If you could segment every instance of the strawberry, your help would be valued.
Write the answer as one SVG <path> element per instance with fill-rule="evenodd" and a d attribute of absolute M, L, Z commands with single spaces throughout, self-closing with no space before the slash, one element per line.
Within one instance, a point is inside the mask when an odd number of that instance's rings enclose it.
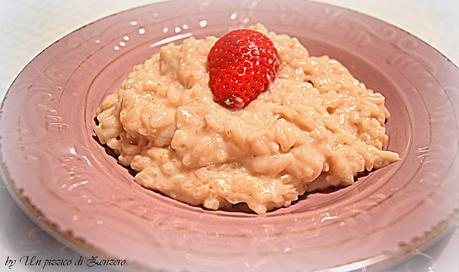
<path fill-rule="evenodd" d="M 220 38 L 211 49 L 208 56 L 208 64 L 210 79 L 210 87 L 214 96 L 214 100 L 224 106 L 231 108 L 242 108 L 246 106 L 268 88 L 270 82 L 274 80 L 279 66 L 279 60 L 276 49 L 272 41 L 262 33 L 252 30 L 242 29 L 229 32 Z"/>

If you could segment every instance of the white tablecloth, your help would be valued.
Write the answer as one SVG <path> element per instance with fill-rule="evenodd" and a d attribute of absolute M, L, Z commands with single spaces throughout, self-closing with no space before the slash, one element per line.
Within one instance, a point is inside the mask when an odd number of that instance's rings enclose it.
<path fill-rule="evenodd" d="M 1 0 L 0 10 L 0 98 L 4 96 L 8 87 L 19 72 L 32 58 L 47 46 L 62 36 L 79 27 L 104 16 L 129 8 L 152 2 L 145 0 L 135 0 L 125 1 L 119 0 L 79 1 L 37 0 L 33 1 L 21 0 Z M 376 17 L 396 25 L 423 39 L 446 55 L 455 63 L 459 63 L 459 0 L 446 0 L 438 1 L 428 0 L 410 1 L 388 0 L 383 1 L 371 0 L 327 0 L 326 2 L 350 8 Z M 5 264 L 8 258 L 19 258 L 25 255 L 46 257 L 77 258 L 78 254 L 73 252 L 43 232 L 28 219 L 14 203 L 0 181 L 0 271 L 42 271 L 41 267 L 18 264 L 9 269 Z M 459 231 L 456 231 L 426 251 L 417 253 L 414 257 L 389 271 L 442 272 L 459 271 L 459 260 L 457 256 L 459 252 Z M 88 267 L 72 267 L 66 270 L 61 267 L 48 269 L 44 271 L 87 271 Z M 106 271 L 106 269 L 92 269 L 89 271 Z"/>

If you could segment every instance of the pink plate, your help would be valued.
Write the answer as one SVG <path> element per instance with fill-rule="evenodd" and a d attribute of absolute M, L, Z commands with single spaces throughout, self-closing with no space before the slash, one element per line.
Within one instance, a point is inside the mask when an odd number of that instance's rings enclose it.
<path fill-rule="evenodd" d="M 459 69 L 432 47 L 398 28 L 368 16 L 326 4 L 296 0 L 288 1 L 249 1 L 199 0 L 195 1 L 167 1 L 130 10 L 101 19 L 67 35 L 50 46 L 29 63 L 12 84 L 3 103 L 1 113 L 1 166 L 4 178 L 16 200 L 34 220 L 53 235 L 81 252 L 124 258 L 134 267 L 165 271 L 309 271 L 335 268 L 341 271 L 364 267 L 379 268 L 392 264 L 440 237 L 457 219 L 459 205 L 458 188 L 459 168 L 458 149 Z M 264 216 L 238 212 L 210 211 L 187 205 L 140 187 L 126 169 L 120 166 L 93 137 L 95 108 L 107 94 L 115 91 L 134 65 L 142 62 L 164 44 L 191 36 L 201 38 L 210 35 L 220 35 L 232 29 L 252 24 L 260 21 L 271 30 L 297 37 L 315 55 L 326 54 L 341 61 L 359 79 L 371 88 L 383 93 L 392 116 L 386 124 L 390 138 L 389 149 L 400 153 L 402 160 L 360 179 L 350 187 L 328 194 L 318 193 L 310 195 L 290 207 L 277 210 Z"/>

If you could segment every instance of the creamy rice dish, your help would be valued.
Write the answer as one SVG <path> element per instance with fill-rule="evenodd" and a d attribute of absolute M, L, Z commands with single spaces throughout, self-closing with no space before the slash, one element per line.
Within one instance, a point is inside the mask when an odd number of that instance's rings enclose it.
<path fill-rule="evenodd" d="M 120 163 L 136 171 L 135 181 L 144 187 L 158 191 L 180 201 L 214 210 L 243 202 L 253 211 L 259 214 L 281 207 L 287 207 L 302 194 L 335 186 L 346 186 L 352 184 L 356 175 L 361 172 L 380 168 L 400 159 L 397 153 L 381 149 L 388 140 L 384 125 L 390 114 L 384 105 L 384 96 L 367 88 L 364 84 L 355 79 L 343 65 L 327 56 L 312 57 L 296 38 L 269 32 L 260 24 L 252 28 L 263 33 L 271 39 L 277 50 L 280 62 L 277 77 L 262 94 L 245 108 L 238 110 L 230 110 L 214 102 L 209 85 L 209 76 L 207 68 L 207 55 L 218 38 L 210 37 L 203 39 L 188 38 L 180 44 L 167 44 L 143 64 L 137 65 L 122 84 L 119 91 L 106 97 L 97 109 L 97 124 L 94 130 L 100 142 L 117 152 Z"/>

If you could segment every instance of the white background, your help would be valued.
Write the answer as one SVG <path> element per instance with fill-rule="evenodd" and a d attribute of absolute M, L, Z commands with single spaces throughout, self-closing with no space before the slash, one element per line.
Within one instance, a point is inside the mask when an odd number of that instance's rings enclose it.
<path fill-rule="evenodd" d="M 32 58 L 51 43 L 75 29 L 99 18 L 129 8 L 153 2 L 144 0 L 132 0 L 128 1 L 114 0 L 56 1 L 48 0 L 0 0 L 0 98 L 4 96 L 8 87 L 19 72 Z M 353 9 L 373 16 L 398 26 L 424 40 L 439 50 L 455 63 L 459 64 L 459 0 L 447 0 L 437 1 L 431 0 L 409 1 L 391 0 L 326 0 L 326 2 Z M 35 226 L 19 209 L 8 194 L 1 181 L 0 184 L 0 271 L 43 271 L 37 267 L 33 268 L 16 265 L 9 270 L 5 263 L 7 256 L 17 259 L 24 255 L 38 255 L 42 257 L 60 257 L 77 258 L 78 255 L 59 243 Z M 459 230 L 451 234 L 425 252 L 417 252 L 414 257 L 389 271 L 406 271 L 421 272 L 426 271 L 459 272 Z M 45 269 L 44 271 L 63 271 L 62 267 L 58 269 Z M 89 271 L 105 271 L 102 269 L 92 269 Z M 70 271 L 78 271 L 73 267 Z"/>

